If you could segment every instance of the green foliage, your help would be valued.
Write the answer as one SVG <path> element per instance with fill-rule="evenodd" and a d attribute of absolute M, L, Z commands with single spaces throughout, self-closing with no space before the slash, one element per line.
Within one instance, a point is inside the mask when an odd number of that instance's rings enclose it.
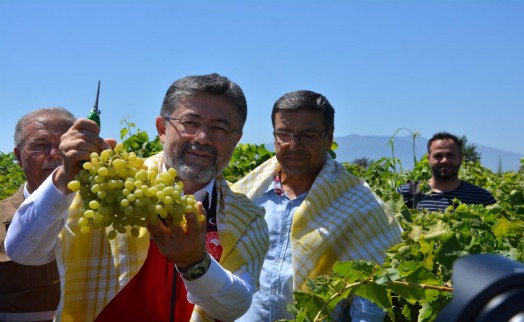
<path fill-rule="evenodd" d="M 336 143 L 333 139 L 330 149 L 329 148 L 328 152 L 333 159 L 336 159 L 336 154 L 335 150 L 339 149 L 338 148 L 338 143 Z"/>
<path fill-rule="evenodd" d="M 264 144 L 260 145 L 248 144 L 238 144 L 234 151 L 228 167 L 224 170 L 223 174 L 226 179 L 231 182 L 236 182 L 261 164 L 271 158 L 273 154 L 265 148 Z"/>
<path fill-rule="evenodd" d="M 462 152 L 464 159 L 464 161 L 471 162 L 480 162 L 481 158 L 481 154 L 477 151 L 477 147 L 474 143 L 469 144 L 467 138 L 464 134 L 460 137 L 460 141 L 461 139 L 463 144 L 462 148 Z"/>
<path fill-rule="evenodd" d="M 309 282 L 311 292 L 297 292 L 291 311 L 296 312 L 297 320 L 312 321 L 329 320 L 330 313 L 335 304 L 349 294 L 356 294 L 374 301 L 387 312 L 386 321 L 433 321 L 452 296 L 451 274 L 453 262 L 461 256 L 483 253 L 494 253 L 524 262 L 524 176 L 514 172 L 496 174 L 481 166 L 479 162 L 465 162 L 461 169 L 461 178 L 491 191 L 497 200 L 497 204 L 488 206 L 460 204 L 457 199 L 455 207 L 450 207 L 443 213 L 407 209 L 403 204 L 402 198 L 394 189 L 408 179 L 427 181 L 431 176 L 426 157 L 422 157 L 413 170 L 395 173 L 396 159 L 380 159 L 365 169 L 355 164 L 345 164 L 349 171 L 364 179 L 386 203 L 399 220 L 404 230 L 401 243 L 387 250 L 384 264 L 361 261 L 340 262 L 335 264 L 332 273 Z"/>
<path fill-rule="evenodd" d="M 154 139 L 150 141 L 149 136 L 147 133 L 138 129 L 135 130 L 136 126 L 135 124 L 124 119 L 121 123 L 126 126 L 120 130 L 120 137 L 126 151 L 134 151 L 138 156 L 143 157 L 148 157 L 157 153 L 161 151 L 163 147 L 157 134 Z"/>
<path fill-rule="evenodd" d="M 410 133 L 410 134 L 412 138 L 412 143 L 413 161 L 415 165 L 417 161 L 416 154 L 416 138 L 421 135 L 417 132 L 414 132 L 406 128 L 400 128 L 396 130 L 396 131 L 390 138 L 388 141 L 388 145 L 390 145 L 392 151 L 392 155 L 391 158 L 395 160 L 395 155 L 394 140 L 395 136 L 401 131 L 404 130 Z M 402 170 L 400 162 L 397 163 Z"/>
<path fill-rule="evenodd" d="M 400 176 L 395 172 L 400 160 L 397 159 L 384 157 L 372 163 L 366 168 L 356 164 L 343 163 L 350 173 L 360 178 L 364 178 L 369 185 L 374 188 L 374 192 L 380 197 L 384 199 L 385 196 L 391 195 L 391 191 L 394 191 L 397 186 L 407 180 L 407 173 L 404 173 Z"/>
<path fill-rule="evenodd" d="M 8 153 L 4 153 L 0 152 L 0 201 L 14 194 L 19 188 L 26 180 L 25 174 L 20 166 L 16 162 L 16 158 L 13 152 Z"/>
<path fill-rule="evenodd" d="M 358 158 L 353 160 L 351 163 L 359 166 L 365 169 L 367 169 L 374 161 L 370 159 L 367 157 L 361 157 L 363 158 Z"/>

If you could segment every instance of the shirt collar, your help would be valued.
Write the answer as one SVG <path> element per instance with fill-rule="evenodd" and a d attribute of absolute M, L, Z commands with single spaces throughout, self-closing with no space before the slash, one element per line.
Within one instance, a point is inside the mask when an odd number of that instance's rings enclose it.
<path fill-rule="evenodd" d="M 215 179 L 212 179 L 206 186 L 199 190 L 194 193 L 193 195 L 195 198 L 195 200 L 203 202 L 207 197 L 211 198 L 212 193 L 214 185 Z"/>
<path fill-rule="evenodd" d="M 30 192 L 29 194 L 27 187 L 27 182 L 25 182 L 23 189 L 24 198 L 28 198 L 30 196 Z"/>
<path fill-rule="evenodd" d="M 274 178 L 275 179 L 271 181 L 268 187 L 265 192 L 266 193 L 272 191 L 279 196 L 284 196 L 285 194 L 283 187 L 280 180 L 280 176 L 279 173 L 277 173 Z"/>
<path fill-rule="evenodd" d="M 280 173 L 277 173 L 274 178 L 274 179 L 269 185 L 265 192 L 266 194 L 272 191 L 277 195 L 281 197 L 286 197 L 287 199 L 287 195 L 283 188 L 281 181 Z M 307 195 L 309 191 L 307 191 L 302 194 L 298 196 L 296 196 L 296 200 L 304 197 Z"/>

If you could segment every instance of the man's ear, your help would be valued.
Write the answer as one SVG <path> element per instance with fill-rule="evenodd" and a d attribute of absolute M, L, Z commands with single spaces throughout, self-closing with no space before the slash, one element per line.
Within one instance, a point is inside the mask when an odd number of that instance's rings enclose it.
<path fill-rule="evenodd" d="M 21 148 L 17 147 L 15 147 L 13 151 L 15 155 L 17 162 L 20 166 L 22 166 L 21 151 L 22 151 Z"/>
<path fill-rule="evenodd" d="M 166 125 L 165 119 L 160 116 L 159 115 L 156 119 L 156 126 L 158 135 L 161 142 L 163 143 L 165 139 Z"/>
<path fill-rule="evenodd" d="M 332 144 L 334 137 L 334 128 L 331 128 L 328 133 L 328 139 L 329 139 L 331 144 Z"/>
<path fill-rule="evenodd" d="M 243 132 L 239 133 L 237 133 L 237 137 L 234 139 L 236 139 L 235 144 L 235 148 L 236 146 L 242 137 L 243 136 Z"/>

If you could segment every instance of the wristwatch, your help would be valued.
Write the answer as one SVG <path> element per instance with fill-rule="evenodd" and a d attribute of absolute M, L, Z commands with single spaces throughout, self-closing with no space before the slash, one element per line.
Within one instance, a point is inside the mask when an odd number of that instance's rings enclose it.
<path fill-rule="evenodd" d="M 178 269 L 178 267 L 176 267 L 177 270 L 184 279 L 190 281 L 197 279 L 204 275 L 208 270 L 211 263 L 211 259 L 210 255 L 206 252 L 204 258 L 199 262 L 191 266 L 186 270 L 183 272 Z"/>

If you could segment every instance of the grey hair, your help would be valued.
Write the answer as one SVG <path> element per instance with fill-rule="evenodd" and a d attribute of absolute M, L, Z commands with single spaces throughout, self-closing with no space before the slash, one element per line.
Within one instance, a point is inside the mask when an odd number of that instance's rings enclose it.
<path fill-rule="evenodd" d="M 76 118 L 71 112 L 62 107 L 52 107 L 48 108 L 42 108 L 31 112 L 27 114 L 20 118 L 15 127 L 14 139 L 14 143 L 16 147 L 21 147 L 24 142 L 24 135 L 23 131 L 27 124 L 42 116 L 52 116 L 58 118 L 62 118 L 71 123 L 71 126 L 75 122 Z"/>
<path fill-rule="evenodd" d="M 174 82 L 168 89 L 162 104 L 160 116 L 170 116 L 178 106 L 179 101 L 186 96 L 201 93 L 206 93 L 223 96 L 236 105 L 238 114 L 241 120 L 240 130 L 242 130 L 247 117 L 247 104 L 245 96 L 241 88 L 235 83 L 227 78 L 216 73 L 213 74 L 188 76 Z"/>

